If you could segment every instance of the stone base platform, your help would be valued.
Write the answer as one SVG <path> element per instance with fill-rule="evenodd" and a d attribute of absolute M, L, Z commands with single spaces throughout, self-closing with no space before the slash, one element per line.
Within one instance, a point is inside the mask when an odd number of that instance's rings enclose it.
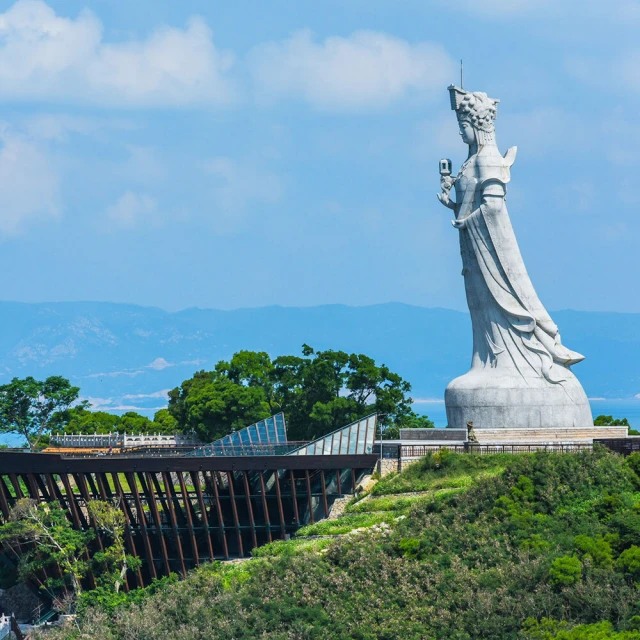
<path fill-rule="evenodd" d="M 619 438 L 626 438 L 628 433 L 628 427 L 604 426 L 588 427 L 546 428 L 475 428 L 474 433 L 479 444 L 592 444 L 594 439 Z"/>

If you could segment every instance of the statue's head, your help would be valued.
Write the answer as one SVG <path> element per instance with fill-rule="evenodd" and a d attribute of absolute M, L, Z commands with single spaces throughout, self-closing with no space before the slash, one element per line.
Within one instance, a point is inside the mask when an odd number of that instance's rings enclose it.
<path fill-rule="evenodd" d="M 499 100 L 489 98 L 485 92 L 468 92 L 451 84 L 449 88 L 452 109 L 456 111 L 462 137 L 464 142 L 470 145 L 476 142 L 480 145 L 495 144 L 495 127 L 494 122 L 497 116 L 497 107 Z"/>

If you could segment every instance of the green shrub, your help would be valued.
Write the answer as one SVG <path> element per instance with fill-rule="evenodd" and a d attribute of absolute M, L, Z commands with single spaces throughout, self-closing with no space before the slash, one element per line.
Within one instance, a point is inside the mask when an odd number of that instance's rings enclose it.
<path fill-rule="evenodd" d="M 640 547 L 633 545 L 621 553 L 617 560 L 616 565 L 619 569 L 629 576 L 635 581 L 640 581 Z"/>
<path fill-rule="evenodd" d="M 549 570 L 549 574 L 552 586 L 569 586 L 574 584 L 580 580 L 582 572 L 582 564 L 578 558 L 574 556 L 563 556 L 554 560 Z"/>
<path fill-rule="evenodd" d="M 578 625 L 571 628 L 567 622 L 544 618 L 539 622 L 532 619 L 527 619 L 523 628 L 523 636 L 528 640 L 640 640 L 640 632 L 633 630 L 616 632 L 612 624 L 607 621 L 591 624 Z"/>
<path fill-rule="evenodd" d="M 610 568 L 613 564 L 612 549 L 608 541 L 603 538 L 594 539 L 586 535 L 579 535 L 574 538 L 575 545 L 582 558 L 588 558 L 596 567 L 603 568 Z"/>
<path fill-rule="evenodd" d="M 296 534 L 297 537 L 308 536 L 320 536 L 343 535 L 357 528 L 368 527 L 385 522 L 389 523 L 393 521 L 393 514 L 377 513 L 364 513 L 362 514 L 351 514 L 343 516 L 334 520 L 323 520 L 319 522 L 302 527 Z"/>

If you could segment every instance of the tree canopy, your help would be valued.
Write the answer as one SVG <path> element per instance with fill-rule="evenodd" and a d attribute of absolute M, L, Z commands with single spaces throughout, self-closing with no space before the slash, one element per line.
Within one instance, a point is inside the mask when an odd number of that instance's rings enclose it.
<path fill-rule="evenodd" d="M 420 417 L 411 410 L 410 384 L 399 375 L 365 355 L 332 350 L 318 351 L 304 344 L 301 356 L 288 355 L 271 359 L 266 352 L 240 351 L 228 361 L 220 361 L 212 371 L 200 371 L 170 392 L 168 411 L 182 431 L 193 431 L 203 440 L 210 441 L 281 411 L 286 415 L 289 439 L 306 440 L 321 436 L 371 413 L 379 413 L 383 430 L 396 426 L 415 426 Z"/>
<path fill-rule="evenodd" d="M 52 431 L 67 434 L 102 434 L 115 433 L 144 434 L 148 433 L 161 434 L 173 434 L 178 431 L 177 422 L 166 409 L 157 411 L 153 420 L 134 411 L 129 411 L 121 415 L 117 415 L 101 411 L 91 411 L 83 404 L 56 413 L 51 419 L 50 426 Z"/>
<path fill-rule="evenodd" d="M 79 392 L 79 387 L 72 386 L 68 380 L 60 376 L 52 376 L 43 381 L 39 381 L 31 377 L 22 379 L 14 378 L 7 384 L 0 386 L 0 433 L 16 433 L 25 437 L 31 449 L 36 449 L 46 434 L 50 429 L 52 417 L 57 412 L 66 410 L 78 400 Z"/>
<path fill-rule="evenodd" d="M 598 415 L 594 420 L 594 426 L 630 426 L 627 418 L 617 419 L 610 415 Z"/>

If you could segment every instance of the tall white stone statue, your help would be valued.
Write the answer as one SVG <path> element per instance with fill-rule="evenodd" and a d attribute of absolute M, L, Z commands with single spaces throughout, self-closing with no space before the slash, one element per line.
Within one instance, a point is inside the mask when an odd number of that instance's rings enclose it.
<path fill-rule="evenodd" d="M 449 89 L 452 109 L 456 111 L 462 140 L 469 146 L 469 155 L 455 178 L 451 174 L 451 162 L 443 159 L 440 164 L 442 194 L 438 194 L 439 201 L 456 213 L 452 224 L 459 234 L 465 289 L 473 327 L 473 356 L 470 370 L 450 383 L 446 388 L 445 400 L 449 427 L 463 428 L 471 421 L 475 430 L 490 429 L 593 428 L 593 419 L 585 392 L 570 368 L 585 357 L 563 346 L 558 329 L 538 297 L 525 267 L 507 211 L 506 196 L 512 166 L 516 156 L 516 147 L 509 148 L 503 158 L 496 144 L 494 123 L 499 102 L 480 92 L 469 92 L 452 85 Z M 455 189 L 455 203 L 450 198 L 451 188 Z"/>

